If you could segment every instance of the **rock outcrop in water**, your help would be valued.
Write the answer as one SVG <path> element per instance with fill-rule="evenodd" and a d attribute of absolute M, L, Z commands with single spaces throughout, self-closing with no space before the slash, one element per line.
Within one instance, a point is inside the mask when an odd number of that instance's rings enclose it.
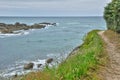
<path fill-rule="evenodd" d="M 38 63 L 37 68 L 39 68 L 43 65 L 41 64 L 39 64 Z"/>
<path fill-rule="evenodd" d="M 50 58 L 46 60 L 47 65 L 48 64 L 52 62 L 53 60 L 53 58 Z"/>
<path fill-rule="evenodd" d="M 24 67 L 25 70 L 33 69 L 34 63 L 27 63 L 29 64 L 25 64 Z"/>
<path fill-rule="evenodd" d="M 49 25 L 57 26 L 56 25 L 56 23 L 49 23 L 45 22 L 41 23 L 36 23 L 32 25 L 23 24 L 23 23 L 16 22 L 15 24 L 10 24 L 0 23 L 0 32 L 5 34 L 6 33 L 14 33 L 14 31 L 23 30 L 35 29 L 39 29 L 44 28 Z"/>

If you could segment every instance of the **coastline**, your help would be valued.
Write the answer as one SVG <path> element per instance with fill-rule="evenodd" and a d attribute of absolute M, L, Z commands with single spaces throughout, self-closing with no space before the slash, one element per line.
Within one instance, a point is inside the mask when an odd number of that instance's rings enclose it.
<path fill-rule="evenodd" d="M 100 37 L 97 32 L 100 30 L 94 30 L 90 32 L 89 32 L 85 40 L 82 45 L 79 46 L 74 49 L 73 50 L 64 61 L 60 63 L 56 69 L 53 68 L 54 69 L 45 68 L 45 70 L 39 72 L 39 71 L 34 73 L 30 73 L 24 76 L 22 76 L 23 80 L 28 80 L 28 79 L 31 75 L 33 80 L 35 78 L 37 80 L 39 80 L 39 78 L 44 80 L 48 80 L 45 78 L 44 77 L 47 76 L 51 78 L 51 80 L 59 79 L 60 78 L 59 76 L 55 78 L 54 75 L 57 75 L 53 72 L 55 71 L 56 73 L 56 70 L 57 70 L 58 74 L 61 75 L 61 71 L 63 71 L 63 72 L 66 71 L 63 67 L 66 67 L 66 69 L 69 69 L 69 67 L 73 67 L 74 70 L 75 66 L 77 66 L 79 62 L 78 63 L 79 59 L 78 61 L 79 58 L 76 57 L 80 57 L 80 61 L 81 62 L 83 63 L 79 64 L 79 65 L 81 68 L 83 64 L 85 68 L 86 67 L 87 67 L 86 70 L 90 68 L 88 67 L 93 67 L 91 68 L 96 69 L 92 72 L 90 71 L 86 71 L 85 74 L 81 74 L 81 76 L 83 76 L 87 73 L 89 72 L 93 75 L 89 75 L 85 78 L 88 78 L 98 74 L 99 73 L 97 73 L 99 69 L 98 68 L 99 64 L 97 64 L 100 63 L 104 64 L 106 63 L 102 61 L 106 60 L 106 56 L 100 57 L 99 56 L 100 61 L 98 61 L 98 63 L 96 63 L 96 60 L 97 56 L 101 55 L 104 55 L 104 52 L 102 47 L 99 46 L 103 46 L 103 43 Z M 90 44 L 89 43 L 90 46 L 87 47 L 84 45 L 88 45 L 88 44 L 89 42 L 90 40 L 90 42 L 94 40 L 91 39 L 93 38 L 92 35 L 97 36 L 95 37 L 94 38 L 100 41 L 97 42 L 97 44 L 100 44 L 95 46 L 95 45 L 92 45 Z M 101 47 L 97 49 L 97 48 L 95 49 L 97 50 L 97 54 L 96 51 L 94 54 L 92 53 L 91 52 L 89 56 L 88 52 L 89 54 L 89 47 L 90 49 L 91 51 L 92 49 L 92 47 L 90 47 L 91 46 L 94 46 L 93 49 L 94 52 L 94 47 L 95 47 Z M 68 73 L 65 73 L 63 76 L 63 73 L 62 73 L 63 79 L 67 79 L 70 77 L 68 76 L 67 78 L 66 74 L 70 73 L 69 74 L 71 73 L 71 76 L 74 76 L 73 73 L 72 74 L 70 70 Z M 87 62 L 88 64 L 86 65 L 86 59 L 88 59 L 87 57 L 89 57 L 91 59 L 89 63 L 89 61 Z M 95 76 L 97 77 L 92 77 L 99 80 L 100 79 L 99 76 Z M 42 75 L 44 74 L 44 76 L 42 77 L 39 77 Z M 92 56 L 95 56 L 96 54 L 96 57 L 95 58 L 93 57 Z M 81 56 L 87 56 L 84 58 Z M 80 69 L 80 71 L 83 70 L 85 69 Z M 37 75 L 38 73 L 38 76 L 35 76 L 35 74 Z M 85 64 L 83 61 L 85 60 Z M 75 61 L 76 60 L 77 60 L 77 62 Z M 76 62 L 75 64 L 74 61 Z M 89 38 L 88 36 L 89 34 Z M 94 42 L 93 44 L 95 44 Z M 88 47 L 88 51 L 87 49 Z M 84 52 L 85 50 L 85 54 Z M 86 52 L 87 50 L 87 54 Z M 60 69 L 60 73 L 59 71 Z M 52 74 L 51 72 L 52 70 Z M 91 54 L 91 57 L 90 56 Z M 77 76 L 77 73 L 76 74 Z M 54 77 L 51 77 L 52 76 Z"/>

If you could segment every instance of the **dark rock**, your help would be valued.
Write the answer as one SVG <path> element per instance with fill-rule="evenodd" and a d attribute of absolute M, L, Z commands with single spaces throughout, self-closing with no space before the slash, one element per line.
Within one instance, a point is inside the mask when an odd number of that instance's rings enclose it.
<path fill-rule="evenodd" d="M 5 26 L 7 24 L 3 23 L 0 23 L 0 26 Z"/>
<path fill-rule="evenodd" d="M 27 63 L 29 64 L 25 64 L 24 67 L 25 70 L 33 69 L 34 63 Z"/>
<path fill-rule="evenodd" d="M 57 26 L 57 24 L 56 23 L 52 23 L 52 25 Z"/>
<path fill-rule="evenodd" d="M 30 27 L 32 28 L 44 28 L 46 26 L 44 25 L 39 24 L 35 24 Z"/>
<path fill-rule="evenodd" d="M 11 30 L 6 28 L 6 29 L 1 30 L 2 33 L 13 33 Z"/>
<path fill-rule="evenodd" d="M 46 60 L 46 64 L 47 62 L 48 64 L 52 62 L 53 60 L 53 58 L 50 58 Z"/>
<path fill-rule="evenodd" d="M 22 24 L 18 22 L 14 23 L 16 24 L 10 24 L 0 23 L 0 32 L 5 34 L 6 33 L 13 33 L 14 31 L 21 30 L 35 29 L 40 29 L 46 27 L 46 25 L 56 25 L 56 23 L 49 23 L 45 22 L 41 23 L 36 24 L 38 23 L 31 25 L 23 24 L 22 22 Z"/>
<path fill-rule="evenodd" d="M 37 66 L 39 69 L 42 65 L 43 64 L 38 64 Z"/>
<path fill-rule="evenodd" d="M 16 21 L 15 26 L 20 26 L 20 24 L 21 23 L 17 22 Z"/>
<path fill-rule="evenodd" d="M 16 74 L 12 77 L 17 77 L 19 75 Z"/>

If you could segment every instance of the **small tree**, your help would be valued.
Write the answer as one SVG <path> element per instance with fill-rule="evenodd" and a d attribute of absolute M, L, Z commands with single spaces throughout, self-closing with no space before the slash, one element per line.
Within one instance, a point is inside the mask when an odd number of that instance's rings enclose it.
<path fill-rule="evenodd" d="M 120 33 L 120 0 L 112 0 L 112 2 L 108 4 L 105 8 L 104 14 L 104 18 L 106 21 L 108 30 L 109 29 L 115 31 L 119 33 Z"/>

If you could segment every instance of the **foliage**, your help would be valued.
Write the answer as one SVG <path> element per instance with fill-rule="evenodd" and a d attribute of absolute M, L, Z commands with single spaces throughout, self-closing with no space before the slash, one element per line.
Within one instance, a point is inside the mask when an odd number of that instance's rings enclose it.
<path fill-rule="evenodd" d="M 107 28 L 116 32 L 120 33 L 120 0 L 112 0 L 112 2 L 108 4 L 105 8 L 104 15 L 104 19 L 105 19 L 107 24 Z"/>

